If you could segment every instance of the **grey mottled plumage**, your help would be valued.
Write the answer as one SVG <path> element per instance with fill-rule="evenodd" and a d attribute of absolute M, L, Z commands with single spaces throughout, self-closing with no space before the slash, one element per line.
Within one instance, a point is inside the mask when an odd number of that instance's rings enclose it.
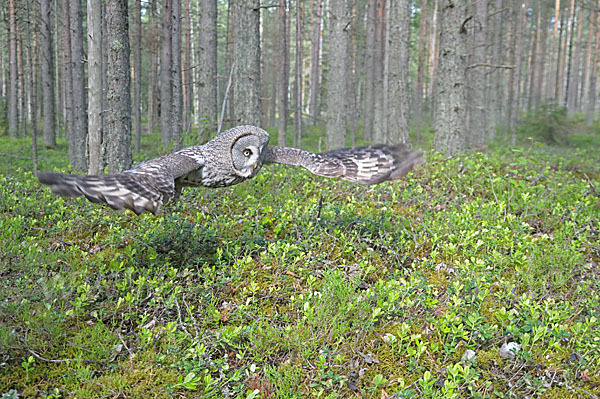
<path fill-rule="evenodd" d="M 318 154 L 288 147 L 268 146 L 269 136 L 265 130 L 252 126 L 240 126 L 221 133 L 204 145 L 188 147 L 172 154 L 146 161 L 123 173 L 110 175 L 72 175 L 53 172 L 38 173 L 39 182 L 50 186 L 53 193 L 70 197 L 84 196 L 94 203 L 104 202 L 116 209 L 128 208 L 139 214 L 146 211 L 156 213 L 161 206 L 184 187 L 224 187 L 233 185 L 254 177 L 265 163 L 278 163 L 302 166 L 314 174 L 327 177 L 339 177 L 343 179 L 369 185 L 400 178 L 424 162 L 422 151 L 410 151 L 403 145 L 388 146 L 382 145 L 341 149 Z"/>

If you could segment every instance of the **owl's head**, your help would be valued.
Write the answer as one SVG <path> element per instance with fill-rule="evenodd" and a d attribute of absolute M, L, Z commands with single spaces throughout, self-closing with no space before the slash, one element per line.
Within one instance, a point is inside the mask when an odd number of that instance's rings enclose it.
<path fill-rule="evenodd" d="M 230 150 L 232 166 L 236 174 L 245 178 L 252 178 L 259 172 L 262 167 L 268 144 L 269 136 L 267 132 L 262 129 L 252 126 L 239 126 L 240 134 L 233 142 Z"/>

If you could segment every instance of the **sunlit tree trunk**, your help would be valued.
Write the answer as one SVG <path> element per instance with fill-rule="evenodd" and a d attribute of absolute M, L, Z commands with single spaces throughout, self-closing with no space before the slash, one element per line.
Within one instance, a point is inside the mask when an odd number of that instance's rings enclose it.
<path fill-rule="evenodd" d="M 600 12 L 596 12 L 595 25 L 594 53 L 589 87 L 587 107 L 587 119 L 586 117 L 587 126 L 593 126 L 594 114 L 597 96 L 596 90 L 597 90 L 598 67 L 600 48 Z M 600 9 L 600 0 L 598 2 L 597 8 Z"/>
<path fill-rule="evenodd" d="M 487 0 L 479 0 L 473 4 L 473 12 L 474 18 L 471 54 L 472 54 L 471 60 L 472 66 L 468 71 L 469 81 L 468 85 L 470 94 L 469 102 L 470 112 L 470 123 L 468 135 L 469 145 L 473 148 L 481 148 L 486 144 L 486 140 L 489 135 L 487 121 L 487 100 L 485 95 L 486 87 L 486 78 L 487 68 L 481 65 L 486 64 L 486 52 L 488 23 L 487 22 L 488 4 Z"/>
<path fill-rule="evenodd" d="M 70 29 L 69 0 L 61 0 L 62 18 L 61 41 L 61 68 L 62 72 L 61 76 L 62 84 L 62 92 L 63 104 L 62 102 L 63 123 L 67 139 L 72 136 L 73 124 L 73 86 L 72 73 Z"/>
<path fill-rule="evenodd" d="M 296 0 L 296 5 L 295 46 L 295 65 L 294 102 L 295 106 L 294 129 L 294 147 L 301 148 L 302 132 L 302 106 L 303 104 L 302 95 L 303 76 L 302 71 L 303 66 L 302 59 L 303 55 L 302 44 L 302 22 L 303 18 L 302 13 L 302 9 L 300 5 L 300 0 Z"/>
<path fill-rule="evenodd" d="M 148 30 L 149 46 L 149 62 L 148 81 L 147 118 L 147 133 L 149 134 L 154 131 L 155 124 L 157 117 L 157 101 L 156 94 L 158 75 L 158 39 L 159 35 L 156 18 L 156 0 L 150 0 L 149 9 L 149 26 Z"/>
<path fill-rule="evenodd" d="M 414 87 L 413 104 L 414 119 L 416 127 L 418 130 L 418 139 L 420 139 L 421 132 L 423 121 L 423 103 L 424 81 L 426 69 L 428 42 L 427 40 L 428 12 L 429 5 L 427 0 L 422 0 L 421 7 L 421 13 L 419 23 L 418 59 L 417 64 L 417 73 L 416 82 Z"/>
<path fill-rule="evenodd" d="M 571 30 L 576 29 L 575 39 L 571 42 L 570 63 L 567 86 L 567 107 L 569 115 L 573 115 L 577 109 L 579 97 L 578 96 L 580 79 L 581 49 L 581 42 L 583 27 L 582 15 L 583 13 L 581 7 L 579 7 L 579 11 L 575 10 Z"/>
<path fill-rule="evenodd" d="M 181 148 L 181 136 L 183 129 L 183 93 L 182 82 L 181 59 L 181 0 L 172 0 L 171 47 L 172 64 L 171 71 L 172 92 L 171 119 L 172 117 L 171 138 L 175 149 Z"/>
<path fill-rule="evenodd" d="M 510 86 L 510 98 L 508 102 L 509 110 L 509 130 L 511 133 L 511 145 L 516 146 L 516 134 L 519 109 L 520 88 L 523 59 L 523 37 L 524 27 L 526 23 L 526 11 L 528 8 L 528 0 L 525 0 L 525 5 L 523 8 L 521 0 L 517 0 L 514 5 L 513 10 L 513 16 L 516 29 L 514 29 L 513 60 L 514 67 L 511 73 Z"/>
<path fill-rule="evenodd" d="M 183 131 L 187 133 L 191 130 L 193 106 L 192 98 L 191 65 L 191 0 L 185 0 L 184 5 L 184 16 L 183 21 L 184 47 L 182 60 L 182 75 L 183 97 Z"/>
<path fill-rule="evenodd" d="M 363 140 L 371 140 L 373 133 L 374 107 L 376 70 L 377 59 L 376 38 L 377 12 L 377 0 L 368 0 L 367 5 L 366 43 L 365 54 L 365 87 L 364 110 Z"/>

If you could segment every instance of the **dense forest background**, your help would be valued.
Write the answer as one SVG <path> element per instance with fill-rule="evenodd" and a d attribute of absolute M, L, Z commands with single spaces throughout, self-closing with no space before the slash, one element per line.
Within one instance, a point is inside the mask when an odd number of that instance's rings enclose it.
<path fill-rule="evenodd" d="M 55 147 L 57 137 L 68 137 L 69 160 L 74 169 L 98 173 L 107 166 L 110 171 L 124 170 L 132 164 L 132 151 L 139 152 L 141 134 L 160 130 L 163 146 L 205 142 L 215 131 L 242 123 L 278 128 L 272 143 L 302 146 L 303 131 L 314 125 L 326 126 L 325 148 L 341 147 L 359 142 L 408 142 L 410 128 L 418 145 L 424 129 L 434 129 L 434 148 L 450 154 L 483 147 L 491 140 L 500 139 L 515 145 L 518 125 L 525 112 L 539 112 L 554 117 L 582 112 L 591 127 L 597 107 L 597 81 L 600 45 L 600 2 L 593 0 L 542 1 L 486 0 L 467 2 L 424 0 L 289 0 L 273 1 L 159 0 L 140 1 L 110 0 L 7 0 L 0 9 L 0 99 L 3 135 L 40 137 L 43 146 Z M 544 131 L 547 140 L 557 141 L 557 128 Z"/>

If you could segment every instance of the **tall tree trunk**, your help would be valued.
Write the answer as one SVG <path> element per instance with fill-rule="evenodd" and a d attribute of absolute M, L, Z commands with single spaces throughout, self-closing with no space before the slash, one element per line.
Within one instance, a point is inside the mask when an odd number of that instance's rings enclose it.
<path fill-rule="evenodd" d="M 348 32 L 345 28 L 349 25 L 350 9 L 347 0 L 330 0 L 329 4 L 328 23 L 328 34 L 326 38 L 326 43 L 328 51 L 328 63 L 329 67 L 326 74 L 327 84 L 327 122 L 326 145 L 327 149 L 332 149 L 346 146 L 346 93 L 348 37 Z"/>
<path fill-rule="evenodd" d="M 200 7 L 199 42 L 198 43 L 199 52 L 198 61 L 198 67 L 199 77 L 197 85 L 197 91 L 199 100 L 197 113 L 201 116 L 201 125 L 197 127 L 201 133 L 201 141 L 207 140 L 210 132 L 216 131 L 218 117 L 217 90 L 217 0 L 201 0 Z"/>
<path fill-rule="evenodd" d="M 130 54 L 128 16 L 128 0 L 107 0 L 106 7 L 108 55 L 107 68 L 107 94 L 106 137 L 107 151 L 106 155 L 109 173 L 117 173 L 129 168 L 132 162 L 131 147 L 131 115 L 130 82 Z"/>
<path fill-rule="evenodd" d="M 150 53 L 148 80 L 148 92 L 147 125 L 147 133 L 150 134 L 154 132 L 155 124 L 158 112 L 156 92 L 158 76 L 158 45 L 160 33 L 158 31 L 158 25 L 156 15 L 156 4 L 157 0 L 150 0 L 149 21 L 149 35 L 148 33 Z"/>
<path fill-rule="evenodd" d="M 141 80 L 142 58 L 142 51 L 141 53 L 142 43 L 141 0 L 133 0 L 133 26 L 132 33 L 134 49 L 133 50 L 133 96 L 133 107 L 135 135 L 134 149 L 135 153 L 139 153 L 141 144 L 141 133 L 142 129 L 141 124 L 141 113 L 142 109 L 141 96 Z"/>
<path fill-rule="evenodd" d="M 571 43 L 571 56 L 567 87 L 567 107 L 569 115 L 573 115 L 577 109 L 579 97 L 578 97 L 580 80 L 579 73 L 580 75 L 581 52 L 581 40 L 583 29 L 582 9 L 579 6 L 579 11 L 576 18 L 577 26 L 575 26 L 575 18 L 571 29 L 576 29 L 577 31 L 574 42 Z"/>
<path fill-rule="evenodd" d="M 308 112 L 312 119 L 311 124 L 318 119 L 319 113 L 318 102 L 320 94 L 320 78 L 321 72 L 320 63 L 321 41 L 321 28 L 322 18 L 323 0 L 314 0 L 313 18 L 312 25 L 311 45 L 310 66 L 309 98 L 308 103 Z"/>
<path fill-rule="evenodd" d="M 392 144 L 407 143 L 409 139 L 408 112 L 410 108 L 408 102 L 410 96 L 408 79 L 410 46 L 410 0 L 388 0 L 389 14 L 388 24 L 389 28 L 389 38 L 386 42 L 387 46 L 386 53 L 389 58 L 387 71 L 388 87 L 388 106 L 386 111 L 387 125 L 386 141 Z"/>
<path fill-rule="evenodd" d="M 163 4 L 161 13 L 162 27 L 160 66 L 160 107 L 161 137 L 162 145 L 165 146 L 172 142 L 173 137 L 172 104 L 173 99 L 172 74 L 172 43 L 171 39 L 172 9 L 172 0 L 162 0 Z"/>
<path fill-rule="evenodd" d="M 183 104 L 183 113 L 182 128 L 185 133 L 189 133 L 191 129 L 192 113 L 193 106 L 192 108 L 191 63 L 191 4 L 190 0 L 184 0 L 183 23 L 184 48 L 182 58 L 182 82 Z"/>
<path fill-rule="evenodd" d="M 102 0 L 87 0 L 88 50 L 88 128 L 89 135 L 88 140 L 89 159 L 88 168 L 88 174 L 101 174 L 104 168 L 104 162 L 102 150 L 103 146 L 102 112 L 103 108 L 103 80 L 102 65 L 103 61 L 102 46 Z"/>
<path fill-rule="evenodd" d="M 592 64 L 592 68 L 589 89 L 587 107 L 587 126 L 592 126 L 594 119 L 594 112 L 596 104 L 597 95 L 596 93 L 597 87 L 599 52 L 600 54 L 600 12 L 596 12 L 595 32 L 594 47 L 594 54 Z M 600 0 L 599 0 L 597 7 L 600 11 Z"/>
<path fill-rule="evenodd" d="M 69 160 L 74 169 L 80 171 L 87 170 L 87 162 L 86 155 L 88 130 L 86 92 L 85 91 L 84 68 L 83 41 L 81 0 L 70 0 L 70 33 L 73 95 L 73 128 L 69 137 Z"/>
<path fill-rule="evenodd" d="M 419 21 L 419 32 L 418 51 L 417 72 L 416 83 L 414 87 L 413 106 L 414 119 L 418 134 L 418 141 L 420 141 L 421 132 L 423 123 L 423 103 L 424 81 L 425 76 L 428 45 L 427 40 L 427 22 L 428 16 L 427 14 L 429 5 L 428 4 L 428 0 L 422 0 L 421 7 L 421 13 Z"/>
<path fill-rule="evenodd" d="M 523 40 L 523 33 L 526 22 L 526 11 L 528 8 L 528 0 L 525 0 L 525 7 L 522 7 L 522 0 L 517 0 L 514 5 L 513 15 L 514 15 L 516 27 L 514 38 L 514 63 L 515 67 L 511 75 L 511 81 L 512 85 L 510 89 L 511 91 L 509 103 L 509 111 L 510 121 L 509 123 L 511 135 L 511 145 L 516 146 L 516 139 L 517 123 L 519 111 L 519 105 L 521 77 L 523 60 L 522 58 Z"/>
<path fill-rule="evenodd" d="M 183 129 L 183 94 L 182 81 L 181 58 L 181 0 L 172 0 L 172 22 L 171 27 L 172 75 L 171 79 L 172 83 L 172 121 L 171 140 L 173 141 L 175 149 L 180 149 L 182 144 L 181 136 Z"/>
<path fill-rule="evenodd" d="M 232 0 L 234 41 L 233 56 L 235 65 L 233 77 L 233 90 L 235 94 L 234 102 L 235 122 L 241 124 L 261 125 L 261 108 L 260 95 L 261 91 L 260 48 L 260 13 L 259 0 Z"/>
<path fill-rule="evenodd" d="M 294 86 L 295 108 L 294 129 L 295 133 L 294 140 L 294 147 L 301 148 L 302 134 L 302 107 L 303 103 L 302 96 L 303 76 L 302 69 L 302 59 L 303 55 L 302 46 L 302 9 L 300 5 L 301 0 L 296 0 L 296 6 L 295 47 L 295 82 Z"/>
<path fill-rule="evenodd" d="M 568 80 L 571 64 L 570 62 L 573 48 L 573 29 L 575 22 L 575 1 L 572 0 L 569 8 L 570 14 L 566 27 L 566 33 L 564 34 L 562 46 L 563 48 L 561 64 L 561 75 L 560 79 L 561 85 L 561 94 L 558 100 L 566 107 L 568 107 L 567 100 L 568 102 Z"/>
<path fill-rule="evenodd" d="M 26 128 L 26 123 L 27 119 L 26 114 L 26 93 L 25 70 L 23 52 L 23 34 L 17 30 L 17 57 L 18 79 L 18 85 L 19 99 L 20 101 L 18 109 L 19 111 L 19 136 L 25 137 L 27 133 Z"/>
<path fill-rule="evenodd" d="M 489 25 L 487 24 L 488 4 L 488 0 L 480 0 L 474 3 L 473 14 L 475 18 L 472 42 L 471 58 L 473 66 L 468 72 L 469 80 L 470 97 L 469 102 L 470 110 L 469 144 L 472 148 L 479 149 L 485 146 L 487 137 L 489 136 L 487 118 L 487 103 L 485 94 L 486 90 L 486 68 L 480 65 L 486 64 L 487 29 Z"/>
<path fill-rule="evenodd" d="M 548 24 L 548 13 L 550 9 L 542 2 L 539 3 L 541 8 L 540 12 L 541 16 L 539 28 L 540 34 L 538 42 L 538 51 L 536 67 L 536 81 L 533 85 L 533 94 L 532 92 L 533 102 L 532 106 L 535 107 L 542 103 L 542 93 L 544 92 L 543 88 L 545 80 L 545 71 L 547 46 Z"/>
<path fill-rule="evenodd" d="M 51 7 L 50 0 L 40 0 L 41 19 L 39 24 L 40 30 L 40 62 L 42 90 L 43 122 L 43 130 L 44 144 L 48 147 L 54 147 L 56 144 L 54 94 L 54 67 L 52 37 L 51 12 Z"/>
<path fill-rule="evenodd" d="M 8 36 L 9 48 L 9 77 L 8 106 L 8 126 L 9 136 L 15 139 L 18 135 L 18 80 L 17 57 L 17 30 L 16 13 L 15 0 L 9 0 L 8 5 L 9 38 Z"/>
<path fill-rule="evenodd" d="M 433 120 L 434 114 L 434 97 L 435 83 L 437 76 L 437 71 L 439 56 L 439 10 L 440 2 L 436 0 L 433 5 L 433 10 L 431 14 L 431 35 L 430 44 L 429 81 L 427 93 L 427 96 L 430 113 L 430 119 Z"/>
<path fill-rule="evenodd" d="M 32 158 L 33 174 L 37 176 L 38 170 L 38 148 L 37 143 L 38 129 L 37 125 L 38 115 L 37 109 L 38 97 L 38 89 L 37 85 L 38 79 L 38 72 L 37 40 L 37 36 L 34 32 L 32 39 L 33 40 L 32 47 L 32 63 L 31 74 L 29 78 L 32 83 L 31 104 L 33 114 L 31 126 L 32 128 Z M 50 101 L 53 102 L 54 98 L 52 97 Z M 50 38 L 50 43 L 51 41 L 51 35 Z"/>
<path fill-rule="evenodd" d="M 386 133 L 385 101 L 387 97 L 387 91 L 384 87 L 384 61 L 386 57 L 385 50 L 385 36 L 388 30 L 385 12 L 387 0 L 378 0 L 377 13 L 376 38 L 376 54 L 374 90 L 375 91 L 374 102 L 374 114 L 372 140 L 375 142 L 384 142 Z"/>
<path fill-rule="evenodd" d="M 579 106 L 580 110 L 587 109 L 587 105 L 589 89 L 588 89 L 590 81 L 590 74 L 592 55 L 593 42 L 594 32 L 593 24 L 594 20 L 594 12 L 590 10 L 588 13 L 588 24 L 587 22 L 588 29 L 586 41 L 585 52 L 584 59 L 585 57 L 585 62 L 583 63 L 581 85 L 581 92 Z"/>
<path fill-rule="evenodd" d="M 376 46 L 377 8 L 378 0 L 368 0 L 367 5 L 366 39 L 365 60 L 366 67 L 365 76 L 365 90 L 364 113 L 363 140 L 371 140 L 373 136 L 374 107 L 375 93 L 376 66 L 378 62 L 377 58 L 378 54 Z"/>
<path fill-rule="evenodd" d="M 73 85 L 72 74 L 71 51 L 71 43 L 69 5 L 69 0 L 61 0 L 62 18 L 63 23 L 61 33 L 61 51 L 62 73 L 61 78 L 62 82 L 63 100 L 62 108 L 64 125 L 66 136 L 69 139 L 73 134 Z"/>
<path fill-rule="evenodd" d="M 278 145 L 282 146 L 286 146 L 286 136 L 288 112 L 288 97 L 289 75 L 289 48 L 288 44 L 287 27 L 288 14 L 287 9 L 287 0 L 281 0 L 279 8 L 278 17 L 279 43 L 278 41 L 279 70 L 278 79 L 279 83 L 278 98 Z"/>
<path fill-rule="evenodd" d="M 433 126 L 434 130 L 434 149 L 449 154 L 456 154 L 464 151 L 466 142 L 465 129 L 466 104 L 465 73 L 465 60 L 467 33 L 463 23 L 466 13 L 465 6 L 461 3 L 445 0 L 440 5 L 439 63 L 435 85 L 436 108 Z"/>

